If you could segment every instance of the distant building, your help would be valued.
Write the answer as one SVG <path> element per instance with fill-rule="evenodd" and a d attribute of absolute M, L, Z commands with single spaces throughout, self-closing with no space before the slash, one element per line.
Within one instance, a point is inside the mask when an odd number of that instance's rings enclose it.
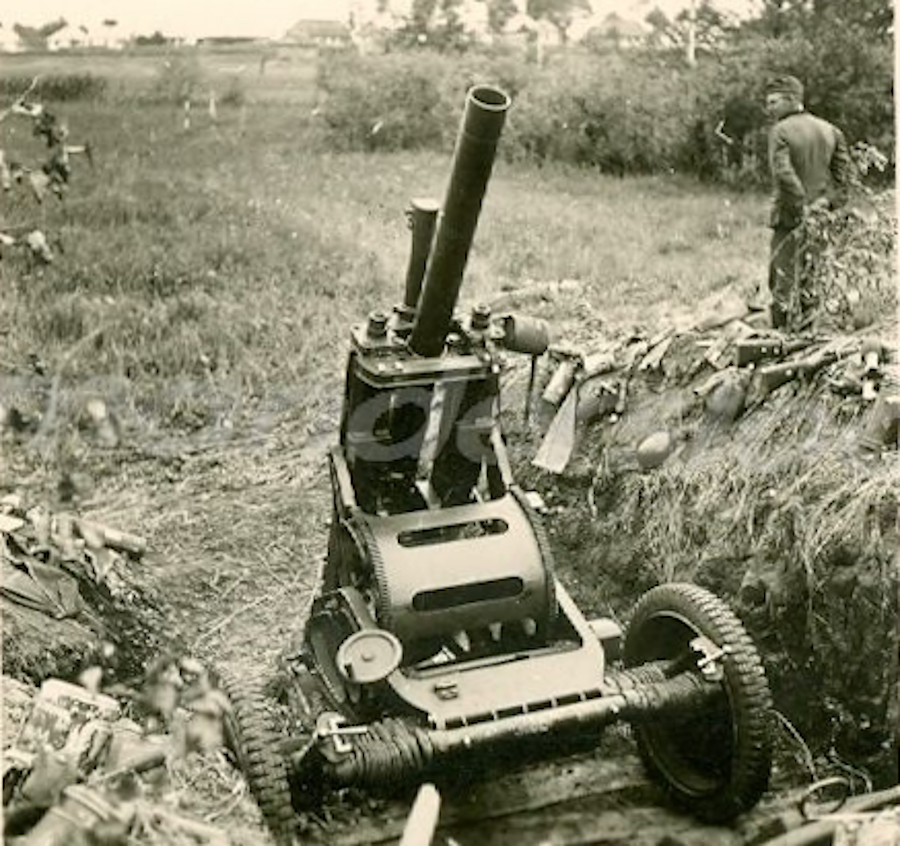
<path fill-rule="evenodd" d="M 84 48 L 94 46 L 91 34 L 86 26 L 66 24 L 47 37 L 46 44 L 48 50 L 53 51 Z"/>
<path fill-rule="evenodd" d="M 299 20 L 288 30 L 283 39 L 286 42 L 305 46 L 328 47 L 339 47 L 348 45 L 351 41 L 351 31 L 349 26 L 343 22 L 331 20 L 310 20 Z"/>
<path fill-rule="evenodd" d="M 48 35 L 42 45 L 35 45 L 51 51 L 55 51 L 90 48 L 97 48 L 115 50 L 124 49 L 131 41 L 130 37 L 115 20 L 108 19 L 94 24 L 64 24 Z"/>
<path fill-rule="evenodd" d="M 0 52 L 10 53 L 15 52 L 19 52 L 23 50 L 24 46 L 19 36 L 10 25 L 5 25 L 0 22 Z"/>

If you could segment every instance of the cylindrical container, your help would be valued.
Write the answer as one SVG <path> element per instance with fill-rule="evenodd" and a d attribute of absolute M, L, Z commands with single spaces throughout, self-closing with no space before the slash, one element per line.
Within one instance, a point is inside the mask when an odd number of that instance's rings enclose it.
<path fill-rule="evenodd" d="M 444 210 L 428 265 L 419 303 L 417 318 L 410 341 L 411 350 L 421 356 L 438 356 L 442 351 L 457 300 L 466 263 L 495 157 L 497 144 L 511 100 L 505 92 L 489 86 L 476 86 L 468 91 L 464 116 L 457 139 L 451 175 L 444 204 Z"/>
<path fill-rule="evenodd" d="M 567 395 L 574 381 L 577 364 L 573 358 L 564 358 L 560 362 L 545 389 L 542 396 L 543 401 L 553 406 L 558 406 Z"/>
<path fill-rule="evenodd" d="M 863 341 L 860 348 L 860 351 L 866 371 L 876 370 L 879 366 L 883 350 L 882 344 L 877 339 L 869 338 Z"/>
<path fill-rule="evenodd" d="M 19 841 L 19 846 L 65 846 L 76 840 L 78 830 L 88 831 L 99 822 L 108 820 L 116 816 L 115 808 L 98 793 L 83 785 L 72 785 L 64 789 L 62 802 L 48 810 L 34 828 Z"/>
<path fill-rule="evenodd" d="M 881 396 L 873 407 L 869 414 L 864 432 L 860 437 L 860 446 L 873 451 L 880 451 L 887 448 L 897 448 L 900 423 L 900 396 Z"/>
<path fill-rule="evenodd" d="M 404 306 L 414 312 L 417 307 L 434 236 L 440 204 L 431 198 L 413 198 L 407 213 L 412 236 L 412 242 L 405 287 Z"/>
<path fill-rule="evenodd" d="M 576 410 L 576 421 L 580 423 L 590 423 L 601 415 L 602 401 L 600 394 L 592 393 L 580 397 Z"/>
<path fill-rule="evenodd" d="M 576 419 L 578 423 L 590 423 L 603 416 L 608 415 L 614 411 L 616 403 L 617 395 L 605 390 L 586 393 L 582 390 L 576 410 Z"/>
<path fill-rule="evenodd" d="M 484 304 L 478 304 L 472 309 L 471 316 L 471 329 L 479 331 L 485 331 L 490 327 L 491 313 L 490 305 Z"/>
<path fill-rule="evenodd" d="M 744 409 L 746 398 L 746 386 L 740 376 L 732 375 L 724 378 L 706 397 L 705 404 L 708 417 L 721 423 L 730 423 L 736 420 Z"/>
<path fill-rule="evenodd" d="M 549 345 L 549 329 L 546 320 L 537 318 L 508 315 L 503 319 L 504 333 L 503 345 L 510 351 L 529 354 L 533 356 L 542 355 L 547 349 Z"/>

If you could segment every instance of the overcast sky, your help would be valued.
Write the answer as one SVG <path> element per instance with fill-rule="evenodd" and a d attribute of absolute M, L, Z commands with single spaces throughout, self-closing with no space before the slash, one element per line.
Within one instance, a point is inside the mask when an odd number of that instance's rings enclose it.
<path fill-rule="evenodd" d="M 346 20 L 350 0 L 224 0 L 214 5 L 207 0 L 0 0 L 0 23 L 10 27 L 12 23 L 40 25 L 61 17 L 74 24 L 94 25 L 104 19 L 116 19 L 127 32 L 146 34 L 159 30 L 168 35 L 200 36 L 222 34 L 279 37 L 300 18 Z M 671 15 L 688 4 L 689 0 L 594 0 L 594 7 L 602 13 L 615 10 L 628 16 L 642 18 L 656 5 Z M 759 6 L 759 0 L 714 0 L 715 5 L 723 10 L 747 10 Z"/>

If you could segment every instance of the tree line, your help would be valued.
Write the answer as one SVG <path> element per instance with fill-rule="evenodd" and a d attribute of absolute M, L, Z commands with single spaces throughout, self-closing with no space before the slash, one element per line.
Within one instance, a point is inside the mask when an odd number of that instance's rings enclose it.
<path fill-rule="evenodd" d="M 319 82 L 323 97 L 318 113 L 337 144 L 358 149 L 425 147 L 452 144 L 455 108 L 463 86 L 488 80 L 504 85 L 516 99 L 504 143 L 508 156 L 539 161 L 562 161 L 621 174 L 681 171 L 705 179 L 757 184 L 766 178 L 764 100 L 765 82 L 775 74 L 793 73 L 805 84 L 807 108 L 843 128 L 860 161 L 875 162 L 882 180 L 893 179 L 894 147 L 893 52 L 893 5 L 885 0 L 763 0 L 755 17 L 739 20 L 720 11 L 713 0 L 699 0 L 671 19 L 656 8 L 646 16 L 647 38 L 626 46 L 609 39 L 557 46 L 540 56 L 500 45 L 484 46 L 462 37 L 461 0 L 414 0 L 408 17 L 384 55 L 336 54 L 320 60 Z M 568 27 L 584 0 L 528 0 L 527 11 L 561 29 Z M 510 0 L 485 0 L 493 27 L 501 28 L 517 6 Z"/>

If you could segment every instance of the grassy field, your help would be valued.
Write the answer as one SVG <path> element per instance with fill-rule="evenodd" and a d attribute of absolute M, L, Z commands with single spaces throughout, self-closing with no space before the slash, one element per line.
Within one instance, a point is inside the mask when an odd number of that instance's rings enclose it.
<path fill-rule="evenodd" d="M 95 168 L 78 159 L 66 202 L 47 201 L 41 208 L 21 191 L 13 193 L 2 213 L 7 227 L 38 223 L 62 250 L 56 264 L 34 269 L 16 255 L 2 263 L 3 373 L 21 375 L 23 363 L 36 357 L 53 370 L 68 353 L 65 387 L 100 391 L 132 427 L 199 426 L 253 413 L 254 404 L 314 417 L 320 402 L 328 405 L 338 385 L 347 326 L 371 310 L 399 299 L 409 242 L 403 212 L 410 196 L 443 196 L 450 158 L 433 153 L 331 155 L 312 112 L 314 66 L 298 56 L 269 62 L 263 76 L 253 67 L 243 105 L 220 106 L 214 121 L 200 99 L 186 131 L 181 106 L 148 102 L 139 95 L 168 75 L 163 54 L 137 57 L 69 57 L 55 72 L 92 72 L 108 76 L 117 87 L 106 102 L 49 104 L 69 124 L 73 143 L 90 140 L 95 152 Z M 500 161 L 491 182 L 462 294 L 463 300 L 482 299 L 530 281 L 575 280 L 597 314 L 613 325 L 661 323 L 672 304 L 688 304 L 727 284 L 750 294 L 765 272 L 766 236 L 764 198 L 663 179 L 615 179 L 595 172 L 508 165 Z M 8 155 L 34 162 L 42 155 L 22 118 L 11 118 L 1 128 Z M 202 77 L 214 85 L 254 56 L 201 56 Z M 46 57 L 4 59 L 4 72 L 21 76 L 53 70 Z M 73 349 L 90 334 L 90 345 Z"/>
<path fill-rule="evenodd" d="M 167 66 L 186 62 L 200 71 L 195 78 L 204 84 L 198 86 L 198 93 L 207 96 L 212 92 L 219 96 L 236 87 L 255 101 L 307 103 L 315 97 L 314 82 L 316 63 L 315 51 L 309 49 L 282 47 L 274 49 L 251 46 L 217 50 L 198 48 L 140 48 L 125 54 L 99 50 L 63 54 L 39 53 L 5 54 L 0 59 L 4 75 L 28 77 L 59 74 L 90 74 L 106 79 L 111 98 L 127 101 L 150 93 L 170 76 Z"/>
<path fill-rule="evenodd" d="M 27 79 L 36 74 L 97 73 L 110 81 L 104 101 L 47 103 L 69 125 L 72 143 L 91 142 L 95 166 L 77 158 L 67 199 L 38 205 L 22 188 L 3 195 L 0 229 L 40 226 L 58 253 L 53 264 L 38 267 L 21 251 L 6 251 L 0 264 L 0 412 L 15 408 L 36 424 L 38 438 L 0 439 L 0 493 L 28 486 L 52 496 L 61 471 L 89 471 L 96 492 L 85 504 L 88 515 L 145 535 L 154 554 L 145 572 L 166 597 L 167 637 L 197 654 L 245 666 L 280 648 L 298 625 L 324 551 L 329 505 L 323 455 L 338 423 L 349 325 L 401 300 L 409 243 L 404 211 L 411 197 L 443 197 L 451 159 L 437 153 L 335 154 L 316 119 L 315 57 L 301 52 L 271 56 L 261 74 L 258 53 L 200 53 L 184 66 L 175 54 L 1 57 L 0 74 Z M 500 161 L 494 169 L 461 294 L 464 305 L 567 280 L 565 296 L 527 298 L 526 312 L 549 319 L 554 342 L 583 343 L 668 327 L 673 315 L 726 288 L 751 297 L 766 276 L 769 233 L 766 197 L 669 178 L 617 178 L 592 171 Z M 600 540 L 585 543 L 586 493 L 576 480 L 565 493 L 576 503 L 556 523 L 565 575 L 583 554 L 575 595 L 598 609 L 595 557 L 623 557 L 611 579 L 632 570 L 627 532 L 620 532 L 621 551 Z M 122 426 L 122 446 L 103 455 L 80 430 L 87 399 L 101 397 Z M 0 145 L 10 157 L 37 165 L 44 155 L 24 118 L 10 116 L 0 124 Z M 182 104 L 157 96 L 185 77 L 197 90 L 187 128 Z M 652 571 L 642 572 L 616 586 L 624 594 Z M 210 89 L 220 98 L 215 118 L 207 109 Z M 260 842 L 255 828 L 242 843 Z"/>

